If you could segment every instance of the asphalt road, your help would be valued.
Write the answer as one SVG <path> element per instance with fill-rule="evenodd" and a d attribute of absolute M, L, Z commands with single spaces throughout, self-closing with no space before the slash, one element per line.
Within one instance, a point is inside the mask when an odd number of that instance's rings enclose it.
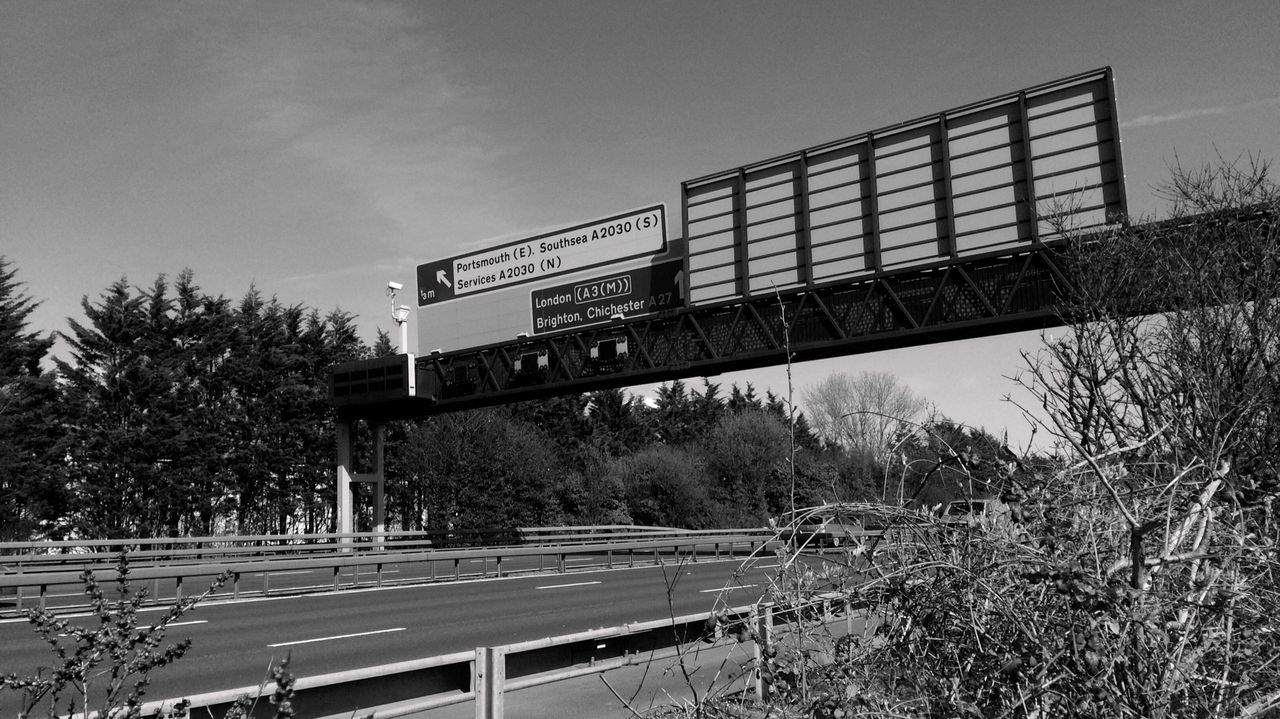
<path fill-rule="evenodd" d="M 156 673 L 147 699 L 167 698 L 258 684 L 272 659 L 291 654 L 291 669 L 300 676 L 333 672 L 583 631 L 589 629 L 711 610 L 720 596 L 727 605 L 749 604 L 763 593 L 772 568 L 767 561 L 734 580 L 741 560 L 554 574 L 443 584 L 412 585 L 273 598 L 207 602 L 171 627 L 168 639 L 192 638 L 194 647 L 181 661 Z M 0 673 L 28 675 L 41 666 L 49 666 L 52 655 L 25 621 L 0 621 Z M 15 697 L 0 693 L 0 715 L 15 714 Z"/>

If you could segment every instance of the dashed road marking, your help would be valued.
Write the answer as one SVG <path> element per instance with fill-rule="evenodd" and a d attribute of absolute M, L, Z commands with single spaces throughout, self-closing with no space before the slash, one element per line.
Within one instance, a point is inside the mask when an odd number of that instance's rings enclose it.
<path fill-rule="evenodd" d="M 365 632 L 340 635 L 277 643 L 266 645 L 270 648 L 275 648 L 327 641 L 353 638 L 404 631 L 406 628 L 402 627 Z"/>
<path fill-rule="evenodd" d="M 564 588 L 585 586 L 602 584 L 602 581 L 590 581 L 588 582 L 583 582 L 563 584 L 553 585 L 536 586 L 535 589 L 538 590 Z"/>
<path fill-rule="evenodd" d="M 749 585 L 736 585 L 731 587 L 727 587 L 712 589 L 700 590 L 700 593 L 719 593 L 729 591 L 733 591 L 741 589 L 755 588 L 760 585 L 751 584 Z"/>

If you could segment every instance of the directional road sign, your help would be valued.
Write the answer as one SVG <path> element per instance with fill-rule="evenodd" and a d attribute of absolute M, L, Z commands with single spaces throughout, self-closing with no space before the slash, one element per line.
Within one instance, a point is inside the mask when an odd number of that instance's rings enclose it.
<path fill-rule="evenodd" d="M 617 318 L 630 318 L 682 306 L 681 278 L 684 260 L 676 259 L 557 286 L 533 289 L 530 294 L 532 325 L 535 334 L 605 323 Z"/>
<path fill-rule="evenodd" d="M 626 213 L 523 239 L 468 254 L 422 264 L 417 267 L 418 306 L 422 307 L 471 295 L 544 279 L 662 252 L 666 246 L 665 205 L 659 204 Z"/>

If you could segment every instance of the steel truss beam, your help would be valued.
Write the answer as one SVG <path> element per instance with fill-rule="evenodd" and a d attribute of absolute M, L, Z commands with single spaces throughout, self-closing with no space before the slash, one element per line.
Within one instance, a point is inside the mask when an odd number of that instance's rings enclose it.
<path fill-rule="evenodd" d="M 403 419 L 525 400 L 782 364 L 788 359 L 803 361 L 1061 325 L 1074 291 L 1063 242 L 1037 243 L 1022 250 L 956 259 L 766 296 L 664 312 L 656 316 L 416 359 L 416 396 L 408 397 L 407 382 L 399 399 L 389 399 L 387 358 L 335 366 L 331 377 L 352 377 L 357 392 L 340 392 L 331 378 L 331 395 L 341 421 Z M 1165 248 L 1193 257 L 1198 245 L 1232 242 L 1237 232 L 1276 231 L 1272 207 L 1257 206 L 1147 224 L 1130 230 Z M 1172 309 L 1179 298 L 1170 296 L 1153 306 L 1149 297 L 1125 311 L 1141 315 Z M 1107 242 L 1105 232 L 1083 242 Z"/>
<path fill-rule="evenodd" d="M 338 406 L 340 418 L 381 420 L 413 417 L 532 399 L 783 364 L 789 351 L 794 362 L 1060 325 L 1055 307 L 1070 293 L 1056 248 L 1044 245 L 1017 253 L 975 257 L 873 275 L 866 278 L 734 302 L 669 311 L 660 315 L 604 326 L 417 358 L 417 397 L 348 403 Z"/>

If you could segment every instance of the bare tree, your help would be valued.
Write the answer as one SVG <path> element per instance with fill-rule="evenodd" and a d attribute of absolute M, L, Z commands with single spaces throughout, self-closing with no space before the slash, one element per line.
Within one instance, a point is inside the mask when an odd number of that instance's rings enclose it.
<path fill-rule="evenodd" d="M 843 447 L 853 455 L 869 458 L 880 470 L 887 466 L 893 455 L 895 446 L 914 433 L 928 405 L 926 401 L 901 384 L 889 372 L 863 372 L 855 376 L 837 371 L 818 383 L 803 389 L 801 395 L 815 434 L 830 445 Z M 882 489 L 882 499 L 887 490 L 887 484 Z M 882 478 L 887 483 L 887 473 Z"/>

